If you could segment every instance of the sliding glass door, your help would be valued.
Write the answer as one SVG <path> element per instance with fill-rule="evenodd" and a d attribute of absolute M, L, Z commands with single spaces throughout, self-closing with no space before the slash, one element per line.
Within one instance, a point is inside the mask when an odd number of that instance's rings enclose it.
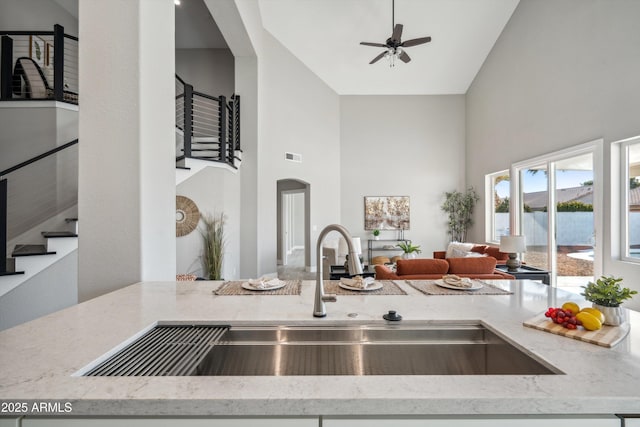
<path fill-rule="evenodd" d="M 555 162 L 555 241 L 556 282 L 558 287 L 580 290 L 580 286 L 592 280 L 594 275 L 594 248 L 595 244 L 594 205 L 594 190 L 593 153 L 582 154 Z"/>
<path fill-rule="evenodd" d="M 523 257 L 527 265 L 550 271 L 553 285 L 578 293 L 582 290 L 580 286 L 584 285 L 594 277 L 594 262 L 600 253 L 596 244 L 596 226 L 598 214 L 597 210 L 600 205 L 596 196 L 598 187 L 594 170 L 594 152 L 597 146 L 594 142 L 579 147 L 513 165 L 512 175 L 517 177 L 512 194 L 516 201 L 514 222 L 519 233 L 526 236 L 527 250 Z"/>
<path fill-rule="evenodd" d="M 527 249 L 523 259 L 529 265 L 546 270 L 551 270 L 549 255 L 549 214 L 547 209 L 549 197 L 548 186 L 548 176 L 547 165 L 542 163 L 521 169 L 519 175 L 521 188 L 520 199 L 520 234 L 526 236 Z"/>

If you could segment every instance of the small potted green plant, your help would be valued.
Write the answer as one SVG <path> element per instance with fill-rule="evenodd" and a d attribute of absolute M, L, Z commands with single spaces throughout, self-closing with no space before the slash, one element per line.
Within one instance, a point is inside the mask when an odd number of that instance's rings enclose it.
<path fill-rule="evenodd" d="M 590 282 L 585 286 L 581 287 L 585 289 L 582 294 L 588 301 L 592 302 L 593 307 L 601 311 L 605 318 L 604 325 L 618 326 L 626 321 L 626 313 L 620 305 L 627 299 L 630 299 L 637 291 L 626 288 L 622 288 L 621 283 L 624 279 L 611 276 L 602 276 L 594 282 Z"/>
<path fill-rule="evenodd" d="M 403 242 L 396 245 L 396 246 L 403 250 L 403 259 L 411 259 L 415 258 L 417 254 L 421 253 L 420 245 L 413 245 L 409 242 Z"/>
<path fill-rule="evenodd" d="M 380 230 L 376 229 L 375 228 L 372 232 L 373 238 L 375 240 L 379 240 Z"/>

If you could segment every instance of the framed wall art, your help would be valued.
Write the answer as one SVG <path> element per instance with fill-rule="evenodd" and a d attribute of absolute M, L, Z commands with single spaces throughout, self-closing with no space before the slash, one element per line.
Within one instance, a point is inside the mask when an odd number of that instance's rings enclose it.
<path fill-rule="evenodd" d="M 29 48 L 29 56 L 41 67 L 45 67 L 46 57 L 46 52 L 45 41 L 41 38 L 37 36 L 31 35 L 29 37 L 30 41 Z"/>
<path fill-rule="evenodd" d="M 365 230 L 410 230 L 410 200 L 409 196 L 364 196 L 365 208 Z"/>

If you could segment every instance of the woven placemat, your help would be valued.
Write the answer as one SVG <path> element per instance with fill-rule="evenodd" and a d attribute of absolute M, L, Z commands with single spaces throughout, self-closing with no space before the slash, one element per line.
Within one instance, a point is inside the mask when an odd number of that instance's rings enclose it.
<path fill-rule="evenodd" d="M 245 289 L 241 285 L 247 281 L 229 281 L 225 282 L 212 293 L 219 295 L 296 295 L 300 295 L 301 285 L 301 280 L 285 280 L 286 285 L 279 289 L 259 291 L 258 290 L 254 291 Z"/>
<path fill-rule="evenodd" d="M 477 280 L 472 280 L 472 282 L 482 284 L 483 288 L 474 291 L 466 290 L 455 290 L 441 287 L 435 284 L 435 281 L 431 280 L 405 280 L 409 285 L 421 292 L 427 295 L 508 295 L 513 294 L 513 292 L 507 291 L 493 285 Z"/>
<path fill-rule="evenodd" d="M 377 290 L 365 291 L 354 291 L 343 288 L 339 286 L 340 281 L 336 280 L 324 280 L 325 293 L 329 294 L 344 295 L 406 295 L 406 292 L 400 288 L 394 283 L 391 281 L 376 281 L 382 283 L 383 287 Z"/>

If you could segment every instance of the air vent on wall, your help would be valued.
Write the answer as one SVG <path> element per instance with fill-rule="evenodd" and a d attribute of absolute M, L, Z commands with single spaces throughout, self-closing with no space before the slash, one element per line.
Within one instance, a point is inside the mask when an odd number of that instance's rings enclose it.
<path fill-rule="evenodd" d="M 285 159 L 290 161 L 297 162 L 302 162 L 302 158 L 301 154 L 293 153 L 289 152 L 285 152 Z"/>

